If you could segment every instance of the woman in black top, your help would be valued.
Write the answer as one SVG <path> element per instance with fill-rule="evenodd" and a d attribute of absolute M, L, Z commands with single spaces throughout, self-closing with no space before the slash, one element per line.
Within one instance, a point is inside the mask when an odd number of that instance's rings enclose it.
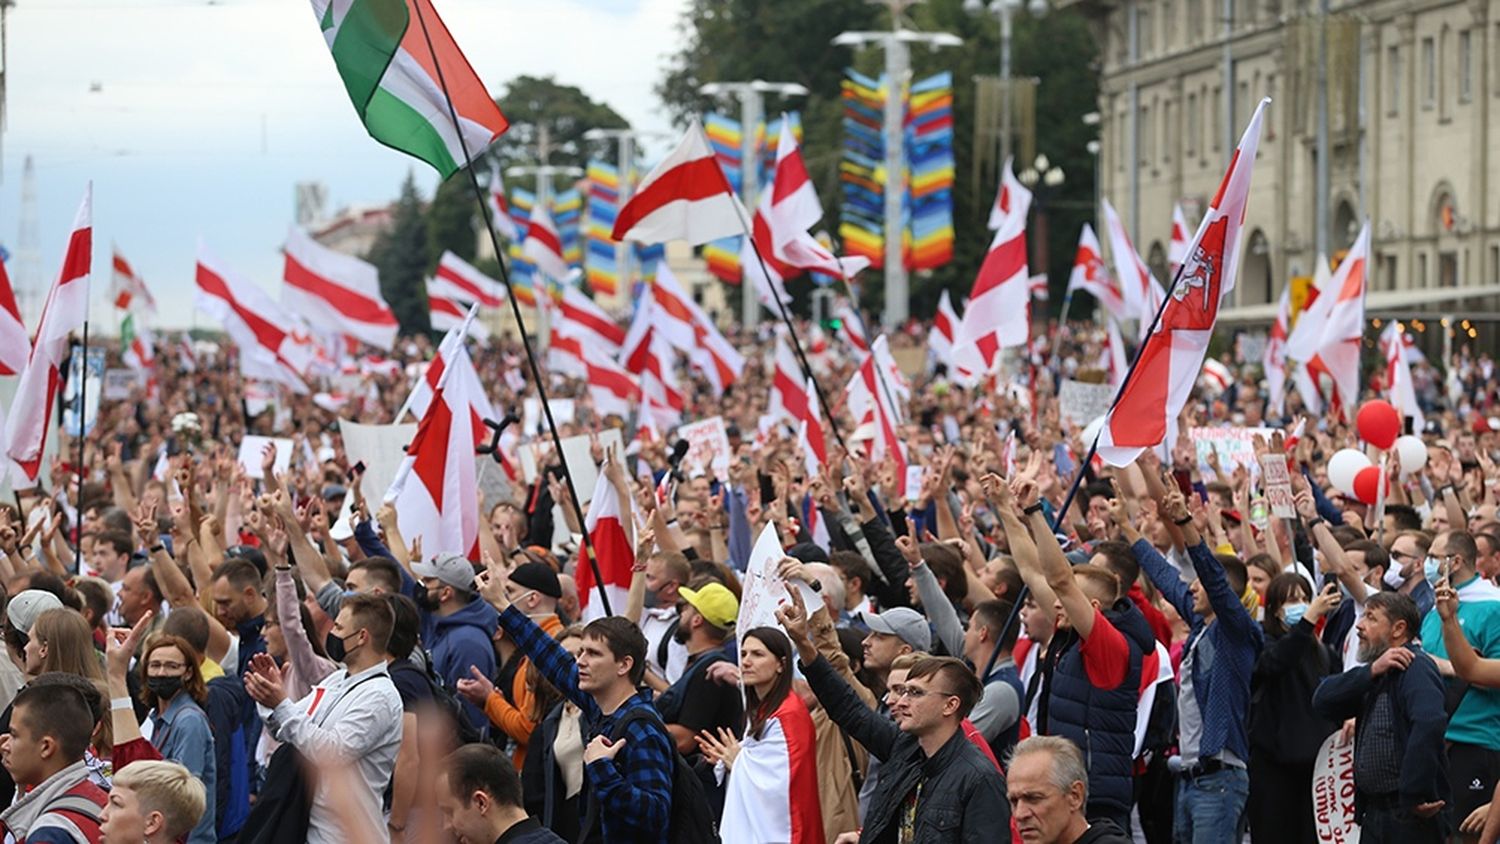
<path fill-rule="evenodd" d="M 1253 673 L 1250 725 L 1251 757 L 1249 761 L 1250 790 L 1247 808 L 1253 844 L 1313 844 L 1317 841 L 1310 785 L 1316 756 L 1325 739 L 1338 726 L 1314 714 L 1310 701 L 1319 683 L 1331 671 L 1333 656 L 1315 634 L 1318 623 L 1342 598 L 1335 583 L 1309 602 L 1310 586 L 1300 574 L 1288 572 L 1277 575 L 1267 587 L 1264 622 L 1266 642 Z"/>

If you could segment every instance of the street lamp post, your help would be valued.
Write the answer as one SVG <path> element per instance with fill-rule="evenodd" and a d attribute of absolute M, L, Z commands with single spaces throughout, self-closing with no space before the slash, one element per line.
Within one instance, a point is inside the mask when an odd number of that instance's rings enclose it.
<path fill-rule="evenodd" d="M 949 33 L 926 33 L 903 28 L 901 14 L 918 0 L 867 0 L 888 7 L 892 18 L 892 31 L 846 31 L 833 38 L 833 45 L 854 47 L 875 44 L 885 49 L 885 70 L 887 89 L 884 107 L 883 135 L 885 180 L 884 203 L 884 304 L 881 323 L 890 329 L 906 321 L 909 315 L 909 284 L 902 253 L 903 233 L 902 221 L 903 185 L 905 166 L 903 101 L 899 94 L 909 72 L 909 44 L 925 44 L 931 48 L 961 46 L 962 40 Z"/>
<path fill-rule="evenodd" d="M 1062 168 L 1051 163 L 1044 154 L 1039 154 L 1032 164 L 1023 169 L 1017 178 L 1036 194 L 1033 254 L 1038 258 L 1033 263 L 1033 269 L 1043 275 L 1049 272 L 1048 250 L 1048 219 L 1046 211 L 1046 201 L 1051 191 L 1064 183 L 1066 176 Z"/>
<path fill-rule="evenodd" d="M 754 209 L 757 201 L 759 164 L 755 142 L 755 131 L 762 121 L 764 113 L 764 96 L 769 93 L 786 97 L 808 95 L 808 91 L 803 85 L 787 82 L 769 82 L 757 79 L 746 82 L 714 82 L 701 85 L 698 91 L 707 96 L 735 95 L 739 100 L 741 108 L 740 118 L 742 139 L 741 152 L 741 197 L 746 209 Z M 744 328 L 753 328 L 758 324 L 760 305 L 749 285 L 742 285 L 742 324 Z"/>
<path fill-rule="evenodd" d="M 1011 154 L 1012 114 L 1011 80 L 1012 20 L 1013 15 L 1024 7 L 1034 16 L 1043 16 L 1047 11 L 1047 0 L 993 0 L 986 6 L 983 0 L 965 0 L 964 9 L 971 14 L 977 15 L 987 11 L 999 18 L 1000 32 L 1000 77 L 1002 100 L 1001 152 L 1000 159 L 1002 164 Z"/>

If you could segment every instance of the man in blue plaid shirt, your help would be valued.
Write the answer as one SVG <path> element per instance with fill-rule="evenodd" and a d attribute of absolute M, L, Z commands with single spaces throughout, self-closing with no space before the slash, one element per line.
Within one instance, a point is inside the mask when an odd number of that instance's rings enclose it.
<path fill-rule="evenodd" d="M 576 661 L 550 636 L 510 603 L 504 591 L 508 573 L 496 562 L 488 560 L 488 571 L 477 579 L 483 596 L 500 611 L 500 626 L 558 690 L 582 710 L 582 721 L 589 739 L 584 752 L 586 786 L 580 806 L 586 832 L 581 841 L 608 844 L 668 841 L 675 748 L 654 708 L 650 691 L 639 689 L 646 666 L 646 642 L 637 625 L 621 617 L 600 618 L 586 626 L 581 654 Z M 609 740 L 616 725 L 638 706 L 652 709 L 651 717 L 631 720 L 619 741 Z"/>

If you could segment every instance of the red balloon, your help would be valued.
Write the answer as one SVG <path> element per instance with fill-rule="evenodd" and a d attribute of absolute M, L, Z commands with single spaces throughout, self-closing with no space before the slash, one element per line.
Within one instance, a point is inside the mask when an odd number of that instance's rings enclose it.
<path fill-rule="evenodd" d="M 1361 406 L 1356 417 L 1357 430 L 1361 439 L 1382 450 L 1390 449 L 1401 434 L 1402 424 L 1401 416 L 1392 405 L 1385 400 L 1370 400 Z"/>
<path fill-rule="evenodd" d="M 1378 466 L 1369 466 L 1359 471 L 1356 475 L 1352 486 L 1355 498 L 1361 502 L 1370 505 L 1375 505 L 1377 501 L 1377 495 L 1383 493 L 1388 495 L 1390 486 L 1389 478 L 1384 475 Z"/>

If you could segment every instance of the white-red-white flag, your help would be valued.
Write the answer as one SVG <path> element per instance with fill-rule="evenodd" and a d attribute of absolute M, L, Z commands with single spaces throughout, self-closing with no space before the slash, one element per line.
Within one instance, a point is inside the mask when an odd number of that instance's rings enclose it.
<path fill-rule="evenodd" d="M 1107 317 L 1106 340 L 1107 369 L 1109 374 L 1109 383 L 1117 391 L 1123 380 L 1128 368 L 1125 345 L 1120 331 L 1119 322 L 1112 317 Z"/>
<path fill-rule="evenodd" d="M 745 223 L 749 216 L 739 202 L 712 151 L 700 123 L 694 118 L 677 147 L 647 175 L 618 214 L 611 236 L 611 240 L 653 243 L 680 240 L 696 245 L 744 233 Z"/>
<path fill-rule="evenodd" d="M 33 348 L 20 314 L 12 285 L 4 267 L 4 263 L 0 261 L 0 376 L 16 375 L 24 369 Z"/>
<path fill-rule="evenodd" d="M 488 194 L 492 223 L 496 231 L 509 242 L 514 243 L 520 239 L 518 230 L 510 210 L 498 161 L 492 165 Z"/>
<path fill-rule="evenodd" d="M 246 377 L 283 384 L 299 393 L 308 392 L 302 377 L 312 361 L 308 353 L 293 336 L 294 320 L 260 288 L 232 271 L 210 254 L 200 241 L 195 274 L 195 307 L 222 325 L 225 331 L 238 347 L 241 373 Z"/>
<path fill-rule="evenodd" d="M 676 426 L 686 405 L 685 398 L 676 376 L 675 357 L 671 347 L 655 327 L 659 320 L 653 298 L 647 297 L 641 300 L 620 352 L 619 361 L 625 370 L 637 376 L 643 398 L 648 397 L 655 403 L 671 410 L 677 418 L 666 427 Z"/>
<path fill-rule="evenodd" d="M 896 404 L 899 398 L 886 363 L 881 362 L 890 358 L 886 337 L 881 334 L 872 344 L 871 350 L 851 380 L 846 391 L 848 407 L 857 425 L 863 428 L 868 425 L 872 431 L 870 457 L 875 460 L 890 458 L 897 464 L 897 477 L 905 477 L 905 461 L 904 448 L 899 436 L 900 414 Z"/>
<path fill-rule="evenodd" d="M 1405 339 L 1399 322 L 1391 321 L 1382 334 L 1382 346 L 1385 353 L 1387 370 L 1385 384 L 1392 404 L 1402 416 L 1412 420 L 1412 431 L 1421 432 L 1425 427 L 1425 417 L 1417 400 L 1409 364 L 1405 352 Z"/>
<path fill-rule="evenodd" d="M 452 298 L 452 289 L 429 278 L 427 288 L 431 329 L 447 331 L 456 327 L 464 327 L 468 336 L 482 343 L 487 343 L 491 336 L 489 329 L 480 320 L 467 318 L 470 307 L 456 298 Z"/>
<path fill-rule="evenodd" d="M 692 365 L 700 371 L 712 386 L 715 396 L 721 396 L 726 388 L 740 377 L 746 360 L 722 334 L 710 318 L 685 290 L 665 262 L 661 260 L 658 264 L 655 280 L 651 287 L 660 321 L 658 327 L 668 343 L 687 354 Z"/>
<path fill-rule="evenodd" d="M 1001 182 L 987 222 L 987 228 L 992 231 L 998 231 L 1016 209 L 1020 209 L 1022 216 L 1021 226 L 1024 230 L 1024 216 L 1029 210 L 1033 194 L 1013 174 L 1013 157 L 1007 157 L 1001 172 Z"/>
<path fill-rule="evenodd" d="M 1316 302 L 1316 326 L 1318 331 L 1312 345 L 1313 355 L 1304 361 L 1309 377 L 1315 378 L 1320 374 L 1328 374 L 1333 386 L 1332 407 L 1346 418 L 1351 418 L 1358 401 L 1360 352 L 1365 326 L 1364 303 L 1367 287 L 1370 239 L 1369 225 L 1368 221 Z M 1299 320 L 1299 325 L 1312 315 L 1305 312 Z"/>
<path fill-rule="evenodd" d="M 626 338 L 626 331 L 617 324 L 613 318 L 577 287 L 569 285 L 565 287 L 562 298 L 554 310 L 554 318 L 558 326 L 568 325 L 563 329 L 584 341 L 585 347 L 601 349 L 611 356 L 617 356 Z"/>
<path fill-rule="evenodd" d="M 450 251 L 445 251 L 441 257 L 432 282 L 440 287 L 445 297 L 468 302 L 477 302 L 485 307 L 498 308 L 504 304 L 506 295 L 504 285 L 480 272 L 471 265 Z"/>
<path fill-rule="evenodd" d="M 806 415 L 804 383 L 805 375 L 794 352 L 784 333 L 778 332 L 772 365 L 771 393 L 767 412 L 773 419 L 784 419 L 793 425 Z"/>
<path fill-rule="evenodd" d="M 1114 319 L 1123 320 L 1134 317 L 1127 310 L 1123 292 L 1118 282 L 1103 262 L 1102 251 L 1096 233 L 1088 223 L 1084 223 L 1081 231 L 1073 268 L 1070 275 L 1067 291 L 1082 290 L 1092 295 Z"/>
<path fill-rule="evenodd" d="M 851 305 L 846 301 L 841 300 L 831 308 L 833 318 L 839 319 L 838 333 L 841 338 L 856 354 L 855 358 L 869 352 L 869 343 L 864 334 L 864 324 Z"/>
<path fill-rule="evenodd" d="M 87 322 L 90 290 L 92 235 L 91 207 L 92 187 L 90 183 L 77 212 L 58 277 L 49 291 L 38 325 L 36 340 L 21 374 L 5 425 L 6 453 L 14 463 L 16 487 L 31 486 L 37 479 L 56 402 L 62 383 L 62 368 L 69 353 L 69 335 Z"/>
<path fill-rule="evenodd" d="M 1143 339 L 1165 298 L 1165 291 L 1136 251 L 1125 227 L 1110 202 L 1106 199 L 1101 202 L 1106 229 L 1111 243 L 1111 250 L 1116 278 L 1123 295 L 1125 307 L 1125 317 L 1139 320 L 1139 334 Z"/>
<path fill-rule="evenodd" d="M 805 469 L 809 477 L 816 476 L 828 462 L 827 444 L 816 385 L 812 378 L 807 378 L 804 387 L 804 400 L 800 408 L 793 412 L 802 414 L 797 420 L 798 438 L 799 446 L 804 458 Z"/>
<path fill-rule="evenodd" d="M 838 258 L 808 232 L 823 217 L 823 210 L 807 170 L 789 120 L 783 115 L 772 185 L 769 222 L 772 231 L 773 251 L 779 261 L 804 270 L 810 270 L 848 279 L 869 266 L 869 260 L 862 256 Z"/>
<path fill-rule="evenodd" d="M 1032 298 L 1041 301 L 1048 301 L 1050 297 L 1049 280 L 1047 274 L 1038 274 L 1030 277 L 1028 281 L 1028 289 Z"/>
<path fill-rule="evenodd" d="M 479 382 L 466 348 L 460 344 L 453 351 L 436 383 L 431 400 L 384 500 L 395 505 L 400 531 L 409 541 L 419 537 L 425 554 L 460 554 L 475 562 L 479 560 L 478 536 L 479 508 L 475 450 L 484 427 L 472 407 L 484 396 L 470 394 L 471 387 Z"/>
<path fill-rule="evenodd" d="M 157 313 L 157 305 L 144 281 L 123 256 L 117 247 L 112 247 L 112 270 L 110 294 L 115 308 L 119 310 L 133 310 L 139 312 L 153 314 Z"/>
<path fill-rule="evenodd" d="M 1180 203 L 1174 203 L 1171 237 L 1168 251 L 1169 271 L 1175 277 L 1177 271 L 1185 259 L 1189 242 L 1193 232 L 1189 227 Z"/>
<path fill-rule="evenodd" d="M 373 265 L 352 256 L 335 251 L 316 242 L 297 226 L 291 226 L 287 234 L 281 302 L 292 312 L 307 320 L 309 324 L 354 337 L 360 341 L 384 350 L 391 350 L 399 327 L 394 314 L 381 295 L 378 271 Z"/>
<path fill-rule="evenodd" d="M 605 473 L 600 472 L 585 519 L 585 527 L 596 558 L 601 580 L 596 579 L 593 567 L 583 551 L 575 572 L 582 618 L 586 622 L 606 616 L 599 592 L 604 593 L 612 611 L 621 612 L 625 606 L 633 573 L 634 551 L 626 526 L 632 518 L 630 501 L 622 498 Z"/>
<path fill-rule="evenodd" d="M 612 415 L 627 419 L 632 409 L 641 399 L 641 389 L 637 380 L 614 360 L 596 353 L 590 354 L 585 349 L 586 380 L 590 396 L 596 412 L 601 417 Z"/>
<path fill-rule="evenodd" d="M 1289 285 L 1284 287 L 1279 301 L 1277 316 L 1269 332 L 1262 363 L 1267 383 L 1270 411 L 1278 416 L 1284 413 L 1284 407 L 1286 384 L 1287 352 L 1286 348 L 1289 332 L 1291 303 L 1290 298 L 1291 289 Z"/>
<path fill-rule="evenodd" d="M 948 289 L 942 289 L 936 314 L 928 338 L 928 347 L 932 351 L 937 362 L 951 367 L 953 342 L 960 319 L 953 307 Z"/>
<path fill-rule="evenodd" d="M 422 375 L 416 381 L 406 401 L 393 420 L 399 424 L 408 411 L 419 420 L 427 414 L 438 387 L 453 360 L 465 349 L 466 338 L 470 335 L 470 324 L 477 321 L 478 304 L 469 307 L 461 323 L 448 329 Z M 471 364 L 467 369 L 455 374 L 466 381 L 460 386 L 462 394 L 468 397 L 473 404 L 474 415 L 479 419 L 499 420 L 500 416 L 493 407 Z M 482 440 L 483 433 L 475 435 Z"/>
<path fill-rule="evenodd" d="M 560 235 L 545 202 L 539 201 L 533 206 L 522 251 L 546 276 L 559 283 L 568 280 L 570 269 L 564 257 Z"/>
<path fill-rule="evenodd" d="M 1250 120 L 1215 196 L 1191 244 L 1186 261 L 1159 322 L 1138 352 L 1133 377 L 1122 387 L 1098 435 L 1098 456 L 1112 466 L 1130 465 L 1146 448 L 1154 448 L 1166 441 L 1197 380 L 1223 299 L 1232 291 L 1237 272 L 1238 250 L 1267 100 L 1263 98 Z"/>
<path fill-rule="evenodd" d="M 577 333 L 578 329 L 567 323 L 553 327 L 547 350 L 547 368 L 553 376 L 564 376 L 583 379 L 588 377 L 584 341 Z M 596 350 L 596 354 L 604 355 L 606 350 Z"/>
<path fill-rule="evenodd" d="M 148 374 L 155 366 L 155 334 L 145 325 L 136 324 L 133 317 L 127 317 L 126 321 L 130 323 L 129 337 L 125 338 L 126 331 L 124 322 L 122 322 L 122 339 L 129 339 L 122 353 L 123 362 L 132 369 L 143 374 Z"/>
<path fill-rule="evenodd" d="M 752 237 L 741 238 L 740 259 L 743 277 L 761 305 L 774 313 L 778 312 L 777 297 L 785 304 L 790 304 L 791 298 L 785 287 L 785 281 L 801 275 L 803 271 L 778 259 L 774 246 L 776 235 L 772 228 L 772 204 L 775 190 L 768 187 L 762 193 L 751 224 Z"/>
<path fill-rule="evenodd" d="M 953 355 L 956 381 L 972 384 L 992 372 L 998 364 L 1000 348 L 1026 345 L 1030 338 L 1030 290 L 1025 227 L 1031 194 L 1027 192 L 1011 191 L 1007 215 L 995 235 L 977 276 L 954 341 Z"/>

